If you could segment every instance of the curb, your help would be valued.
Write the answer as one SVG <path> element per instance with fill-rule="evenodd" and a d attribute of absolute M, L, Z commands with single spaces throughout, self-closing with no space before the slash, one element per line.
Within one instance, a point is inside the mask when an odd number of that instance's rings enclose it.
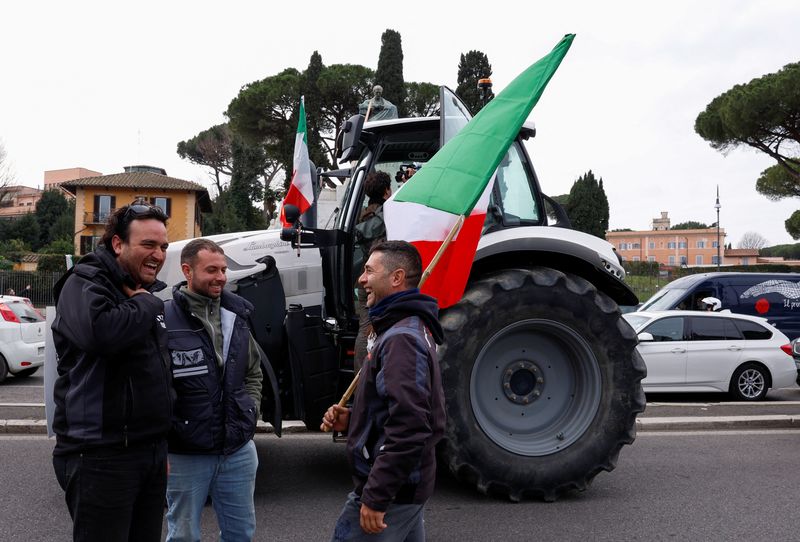
<path fill-rule="evenodd" d="M 653 417 L 637 418 L 635 423 L 637 432 L 665 432 L 711 430 L 742 430 L 765 429 L 800 429 L 800 415 L 756 415 L 750 416 L 679 417 Z M 47 425 L 46 420 L 0 420 L 0 434 L 14 434 L 18 435 L 35 434 L 47 434 Z M 282 422 L 282 434 L 294 434 L 310 432 L 302 421 L 288 420 Z M 256 430 L 257 434 L 274 434 L 274 428 L 266 422 L 259 421 Z"/>
<path fill-rule="evenodd" d="M 740 430 L 763 429 L 800 429 L 800 415 L 754 415 L 752 416 L 726 416 L 704 417 L 671 417 L 637 418 L 636 423 L 637 431 L 647 432 L 687 431 L 698 430 Z"/>

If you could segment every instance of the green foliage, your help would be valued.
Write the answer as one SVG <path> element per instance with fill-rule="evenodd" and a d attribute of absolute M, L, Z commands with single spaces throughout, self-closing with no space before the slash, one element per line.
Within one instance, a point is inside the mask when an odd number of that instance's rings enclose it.
<path fill-rule="evenodd" d="M 565 209 L 574 229 L 590 234 L 603 239 L 608 228 L 609 216 L 609 207 L 607 197 L 603 188 L 602 178 L 598 181 L 591 170 L 576 180 L 571 189 L 569 195 L 568 203 Z"/>
<path fill-rule="evenodd" d="M 360 65 L 350 64 L 335 64 L 326 68 L 320 75 L 318 82 L 323 101 L 322 114 L 322 125 L 325 130 L 333 132 L 331 137 L 323 139 L 327 141 L 332 165 L 336 163 L 333 142 L 338 136 L 343 122 L 353 115 L 358 114 L 358 104 L 371 97 L 375 74 L 371 69 Z"/>
<path fill-rule="evenodd" d="M 387 29 L 381 36 L 381 45 L 375 78 L 375 84 L 383 86 L 383 97 L 397 106 L 400 118 L 406 116 L 404 108 L 406 101 L 406 88 L 403 75 L 403 63 L 402 40 L 400 34 L 396 30 Z"/>
<path fill-rule="evenodd" d="M 707 229 L 710 227 L 703 223 L 695 221 L 688 221 L 676 224 L 671 226 L 670 230 L 678 230 L 701 229 Z"/>
<path fill-rule="evenodd" d="M 406 99 L 404 106 L 405 116 L 412 117 L 422 117 L 433 116 L 438 109 L 439 103 L 439 87 L 431 83 L 424 83 L 410 82 L 406 84 Z"/>
<path fill-rule="evenodd" d="M 761 250 L 761 255 L 768 257 L 782 257 L 786 259 L 800 259 L 800 243 L 793 244 L 776 245 L 771 247 L 766 247 Z"/>
<path fill-rule="evenodd" d="M 322 96 L 319 86 L 319 78 L 325 68 L 320 54 L 315 50 L 310 59 L 308 67 L 302 75 L 301 84 L 305 102 L 308 147 L 310 160 L 318 167 L 329 167 L 330 162 L 323 146 L 321 134 L 324 124 L 322 117 L 322 109 L 323 103 Z"/>
<path fill-rule="evenodd" d="M 785 222 L 785 229 L 791 236 L 794 240 L 800 239 L 800 210 L 792 213 L 792 214 Z"/>
<path fill-rule="evenodd" d="M 219 192 L 222 188 L 220 174 L 231 175 L 232 171 L 232 142 L 233 136 L 228 124 L 219 124 L 203 131 L 188 140 L 179 142 L 177 146 L 177 154 L 182 158 L 199 165 L 211 168 L 214 173 L 216 185 Z"/>
<path fill-rule="evenodd" d="M 39 227 L 39 238 L 36 244 L 32 243 L 32 249 L 35 251 L 57 239 L 64 238 L 71 239 L 75 230 L 74 225 L 74 213 L 75 205 L 73 201 L 67 199 L 60 190 L 45 190 L 37 204 L 35 212 L 35 217 Z"/>
<path fill-rule="evenodd" d="M 39 250 L 39 254 L 52 254 L 65 255 L 74 253 L 74 244 L 68 239 L 56 239 Z"/>
<path fill-rule="evenodd" d="M 492 74 L 492 69 L 487 57 L 482 51 L 472 50 L 465 54 L 461 54 L 458 68 L 458 72 L 456 93 L 469 108 L 474 115 L 483 107 L 477 87 L 478 80 L 482 78 L 489 78 Z M 493 98 L 494 94 L 490 92 L 487 102 Z"/>
<path fill-rule="evenodd" d="M 635 231 L 630 228 L 619 228 L 617 229 L 613 229 L 610 231 L 615 232 L 630 232 Z"/>
<path fill-rule="evenodd" d="M 36 271 L 49 272 L 66 272 L 66 261 L 64 253 L 59 254 L 54 253 L 50 254 L 39 254 Z M 68 254 L 72 252 L 72 247 L 70 247 Z"/>
<path fill-rule="evenodd" d="M 764 170 L 756 182 L 756 190 L 770 200 L 775 201 L 788 197 L 800 197 L 800 185 L 797 178 L 793 177 L 786 169 L 780 165 L 776 164 Z"/>
<path fill-rule="evenodd" d="M 777 72 L 754 79 L 748 83 L 736 85 L 711 101 L 703 112 L 699 114 L 695 122 L 695 131 L 716 149 L 724 153 L 742 145 L 747 145 L 765 153 L 777 161 L 776 165 L 763 171 L 756 184 L 758 191 L 773 200 L 800 195 L 800 157 L 796 156 L 800 139 L 800 63 L 792 63 Z M 800 235 L 800 219 L 793 215 L 786 222 L 786 229 L 796 240 Z"/>
<path fill-rule="evenodd" d="M 565 207 L 568 205 L 569 201 L 569 194 L 561 194 L 563 195 L 552 196 L 552 199 L 558 203 L 562 206 Z"/>
<path fill-rule="evenodd" d="M 40 226 L 37 220 L 35 213 L 27 213 L 19 218 L 8 221 L 5 232 L 5 238 L 10 239 L 17 239 L 22 241 L 29 247 L 38 247 L 40 242 Z"/>

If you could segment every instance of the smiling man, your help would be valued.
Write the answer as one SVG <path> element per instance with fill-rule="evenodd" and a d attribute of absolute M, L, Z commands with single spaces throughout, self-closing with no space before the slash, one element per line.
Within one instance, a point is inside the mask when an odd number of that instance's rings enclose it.
<path fill-rule="evenodd" d="M 260 352 L 247 324 L 253 307 L 249 302 L 225 289 L 227 265 L 223 249 L 210 239 L 194 239 L 181 250 L 181 269 L 187 281 L 173 287 L 173 300 L 167 302 L 165 309 L 174 386 L 178 396 L 169 439 L 168 524 L 167 542 L 200 541 L 200 520 L 203 507 L 209 495 L 217 516 L 221 540 L 234 542 L 254 540 L 256 523 L 253 497 L 258 460 L 253 440 L 261 397 Z"/>
<path fill-rule="evenodd" d="M 58 375 L 54 389 L 55 411 L 53 428 L 56 434 L 53 464 L 73 522 L 74 541 L 160 541 L 167 476 L 167 433 L 170 427 L 173 400 L 163 302 L 151 293 L 166 287 L 156 277 L 165 260 L 167 245 L 166 216 L 160 208 L 138 201 L 110 214 L 101 244 L 64 275 L 55 287 L 57 307 L 52 329 L 58 360 Z"/>
<path fill-rule="evenodd" d="M 359 281 L 368 296 L 366 302 L 374 332 L 368 339 L 367 353 L 351 411 L 334 404 L 324 415 L 321 429 L 348 430 L 347 447 L 355 488 L 348 498 L 335 527 L 332 541 L 394 541 L 421 542 L 425 540 L 422 508 L 434 489 L 436 467 L 435 448 L 443 434 L 445 422 L 444 400 L 435 344 L 442 344 L 443 332 L 438 320 L 438 307 L 435 299 L 420 293 L 417 288 L 421 275 L 421 259 L 415 247 L 404 241 L 386 241 L 373 245 Z"/>

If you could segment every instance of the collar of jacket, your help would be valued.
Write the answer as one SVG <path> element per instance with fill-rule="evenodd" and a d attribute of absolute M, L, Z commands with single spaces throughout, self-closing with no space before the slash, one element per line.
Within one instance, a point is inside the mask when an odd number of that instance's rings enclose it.
<path fill-rule="evenodd" d="M 444 333 L 438 318 L 438 305 L 436 299 L 430 296 L 420 293 L 418 289 L 413 288 L 386 297 L 369 311 L 370 320 L 375 330 L 379 335 L 404 318 L 415 316 L 419 317 L 428 329 L 437 344 L 442 344 L 444 339 Z"/>
<path fill-rule="evenodd" d="M 243 318 L 247 319 L 254 308 L 250 302 L 237 295 L 232 293 L 225 289 L 223 289 L 220 299 L 220 306 L 225 309 L 230 311 Z M 191 314 L 189 298 L 182 290 L 183 287 L 188 287 L 187 281 L 183 281 L 173 286 L 172 293 L 173 298 L 176 303 L 189 314 Z M 208 300 L 208 302 L 213 302 L 213 299 L 194 293 L 194 295 Z"/>

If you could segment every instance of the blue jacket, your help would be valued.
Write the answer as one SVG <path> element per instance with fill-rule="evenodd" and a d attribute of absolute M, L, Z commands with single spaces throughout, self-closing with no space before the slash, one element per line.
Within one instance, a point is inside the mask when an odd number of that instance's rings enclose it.
<path fill-rule="evenodd" d="M 139 294 L 129 298 L 122 290 L 122 284 L 130 279 L 110 252 L 102 246 L 82 258 L 80 262 L 61 278 L 55 288 L 56 316 L 52 326 L 54 343 L 58 357 L 58 375 L 54 390 L 55 410 L 53 428 L 57 436 L 54 454 L 59 455 L 100 447 L 117 446 L 122 447 L 153 443 L 165 438 L 170 426 L 173 399 L 162 300 L 153 295 Z M 156 281 L 149 289 L 154 292 L 165 287 L 162 282 Z"/>
<path fill-rule="evenodd" d="M 173 288 L 173 300 L 165 302 L 165 312 L 174 388 L 178 394 L 169 439 L 169 452 L 185 454 L 231 454 L 252 439 L 255 431 L 258 409 L 253 399 L 246 391 L 245 382 L 250 360 L 250 331 L 247 318 L 253 307 L 247 300 L 227 291 L 222 292 L 220 314 L 222 325 L 224 364 L 220 368 L 212 341 L 201 320 L 191 313 L 188 300 L 178 285 Z"/>
<path fill-rule="evenodd" d="M 384 512 L 390 504 L 424 503 L 433 493 L 436 467 L 435 447 L 444 434 L 445 420 L 444 396 L 435 345 L 442 342 L 443 334 L 438 318 L 438 307 L 435 299 L 412 289 L 386 298 L 369 311 L 376 337 L 362 368 L 362 376 L 355 394 L 348 432 L 348 451 L 356 492 L 368 507 Z"/>

